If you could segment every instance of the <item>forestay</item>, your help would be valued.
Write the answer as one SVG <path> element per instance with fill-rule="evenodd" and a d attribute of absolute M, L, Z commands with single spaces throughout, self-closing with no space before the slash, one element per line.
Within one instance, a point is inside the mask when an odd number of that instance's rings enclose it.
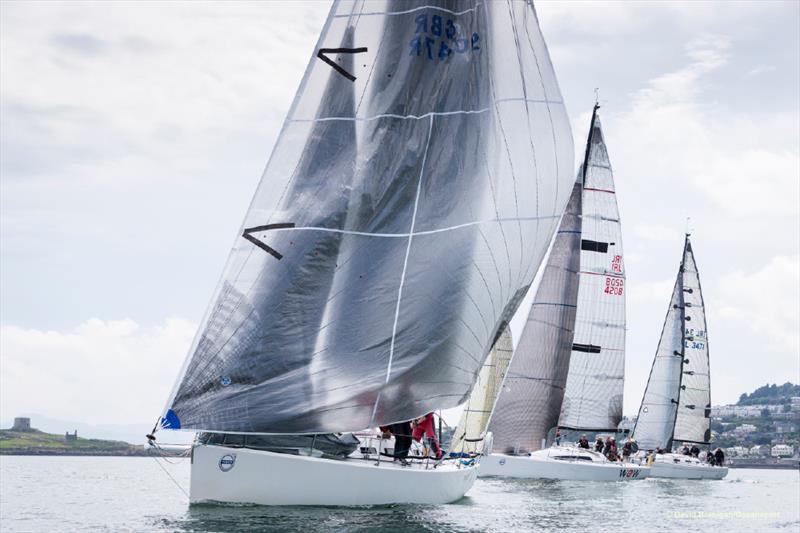
<path fill-rule="evenodd" d="M 580 270 L 577 312 L 569 372 L 558 426 L 572 429 L 592 431 L 615 431 L 622 415 L 625 344 L 625 276 L 621 229 L 612 171 L 597 110 L 595 105 L 585 157 L 582 214 Z"/>
<path fill-rule="evenodd" d="M 342 1 L 334 3 L 299 88 L 169 402 L 162 423 L 163 427 L 226 432 L 289 433 L 340 432 L 410 419 L 436 409 L 456 406 L 466 399 L 490 348 L 507 324 L 532 281 L 568 199 L 573 173 L 570 124 L 532 3 L 425 0 L 421 1 Z"/>
<path fill-rule="evenodd" d="M 513 351 L 513 342 L 510 329 L 506 328 L 491 351 L 479 374 L 475 385 L 463 410 L 449 447 L 449 452 L 462 453 L 481 453 L 485 448 L 485 437 L 490 417 L 511 360 Z"/>
<path fill-rule="evenodd" d="M 579 176 L 558 229 L 525 325 L 510 365 L 489 426 L 493 436 L 493 450 L 502 453 L 522 454 L 540 449 L 542 441 L 558 421 L 562 403 L 572 347 L 578 290 L 578 274 L 580 257 L 582 180 Z"/>

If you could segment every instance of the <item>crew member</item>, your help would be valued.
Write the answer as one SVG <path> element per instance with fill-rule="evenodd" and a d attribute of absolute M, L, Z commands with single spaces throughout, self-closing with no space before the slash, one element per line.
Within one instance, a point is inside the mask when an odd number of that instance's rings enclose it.
<path fill-rule="evenodd" d="M 415 420 L 413 426 L 413 431 L 412 436 L 415 441 L 419 442 L 424 432 L 429 449 L 430 448 L 434 452 L 436 459 L 440 459 L 442 456 L 442 451 L 435 436 L 433 412 L 431 412 Z"/>

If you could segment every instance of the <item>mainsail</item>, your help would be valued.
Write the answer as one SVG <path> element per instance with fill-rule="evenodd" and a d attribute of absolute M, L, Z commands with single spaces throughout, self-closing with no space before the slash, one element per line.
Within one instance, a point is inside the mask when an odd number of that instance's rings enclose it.
<path fill-rule="evenodd" d="M 684 306 L 683 341 L 683 362 L 678 406 L 673 437 L 676 441 L 708 444 L 710 440 L 710 421 L 711 409 L 710 386 L 710 367 L 705 309 L 698 271 L 688 234 L 685 243 L 682 272 L 682 285 Z"/>
<path fill-rule="evenodd" d="M 572 140 L 566 111 L 532 3 L 449 0 L 363 1 L 335 1 L 213 296 L 160 423 L 164 428 L 247 433 L 324 433 L 350 430 L 411 419 L 436 409 L 452 407 L 466 400 L 490 349 L 518 307 L 541 262 L 568 198 L 572 176 Z"/>
<path fill-rule="evenodd" d="M 710 440 L 710 392 L 708 344 L 704 303 L 696 264 L 690 240 L 687 233 L 681 264 L 659 344 L 634 430 L 634 434 L 643 449 L 671 448 L 673 441 L 707 444 Z"/>
<path fill-rule="evenodd" d="M 576 321 L 568 375 L 559 422 L 561 428 L 591 431 L 615 431 L 622 417 L 625 346 L 625 274 L 623 256 L 621 228 L 612 171 L 596 106 L 593 113 L 583 169 L 583 186 L 580 266 Z"/>
<path fill-rule="evenodd" d="M 489 426 L 493 436 L 493 449 L 502 453 L 525 453 L 539 449 L 549 430 L 556 426 L 560 414 L 572 347 L 578 290 L 578 273 L 580 265 L 582 179 L 579 175 L 557 232 L 524 328 L 505 379 L 502 392 L 499 396 Z"/>
<path fill-rule="evenodd" d="M 485 443 L 484 439 L 491 413 L 501 387 L 513 352 L 513 343 L 510 330 L 506 328 L 491 351 L 479 374 L 475 385 L 465 406 L 449 447 L 449 451 L 460 453 L 482 453 Z"/>

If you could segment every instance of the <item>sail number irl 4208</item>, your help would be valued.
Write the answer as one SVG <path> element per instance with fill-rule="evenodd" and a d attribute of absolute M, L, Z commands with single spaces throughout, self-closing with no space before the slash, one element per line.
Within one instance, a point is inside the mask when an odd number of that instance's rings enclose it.
<path fill-rule="evenodd" d="M 478 53 L 481 49 L 480 36 L 477 32 L 464 31 L 462 25 L 448 18 L 437 15 L 421 14 L 415 18 L 415 37 L 410 41 L 409 55 L 421 57 L 440 62 L 444 61 L 454 54 Z"/>
<path fill-rule="evenodd" d="M 605 286 L 604 291 L 606 294 L 620 296 L 623 294 L 624 286 L 624 279 L 619 277 L 611 277 L 607 276 L 605 279 Z"/>

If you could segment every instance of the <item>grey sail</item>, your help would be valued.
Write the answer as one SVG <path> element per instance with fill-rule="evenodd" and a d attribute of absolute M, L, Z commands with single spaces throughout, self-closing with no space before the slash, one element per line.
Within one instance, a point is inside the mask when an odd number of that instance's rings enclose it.
<path fill-rule="evenodd" d="M 324 433 L 346 431 L 411 419 L 436 409 L 452 407 L 466 400 L 490 349 L 513 315 L 538 269 L 570 193 L 573 148 L 567 115 L 532 3 L 437 1 L 335 1 L 211 301 L 165 410 L 161 427 L 235 433 Z"/>
<path fill-rule="evenodd" d="M 690 240 L 687 234 L 683 255 L 658 348 L 634 430 L 634 434 L 641 448 L 650 450 L 661 448 L 669 450 L 674 441 L 708 443 L 710 439 L 710 393 L 708 343 L 704 303 L 697 269 Z"/>
<path fill-rule="evenodd" d="M 675 441 L 702 443 L 710 443 L 710 413 L 711 409 L 710 386 L 710 368 L 706 316 L 699 276 L 689 236 L 687 234 L 681 271 L 684 313 L 683 332 L 683 361 L 677 412 L 673 437 Z"/>
<path fill-rule="evenodd" d="M 559 427 L 589 431 L 615 431 L 622 417 L 625 349 L 625 276 L 621 228 L 612 171 L 597 110 L 595 105 L 585 156 L 583 184 L 580 269 L 577 310 L 569 372 L 559 422 Z"/>
<path fill-rule="evenodd" d="M 648 381 L 633 433 L 640 448 L 646 450 L 667 449 L 671 441 L 679 395 L 681 370 L 683 359 L 683 296 L 682 277 L 680 274 L 676 280 Z"/>
<path fill-rule="evenodd" d="M 578 274 L 580 257 L 582 178 L 576 183 L 557 232 L 525 325 L 505 378 L 502 392 L 498 398 L 489 426 L 493 436 L 493 450 L 503 453 L 525 453 L 540 449 L 542 440 L 546 438 L 549 430 L 557 425 L 563 398 L 572 347 L 578 290 Z"/>

